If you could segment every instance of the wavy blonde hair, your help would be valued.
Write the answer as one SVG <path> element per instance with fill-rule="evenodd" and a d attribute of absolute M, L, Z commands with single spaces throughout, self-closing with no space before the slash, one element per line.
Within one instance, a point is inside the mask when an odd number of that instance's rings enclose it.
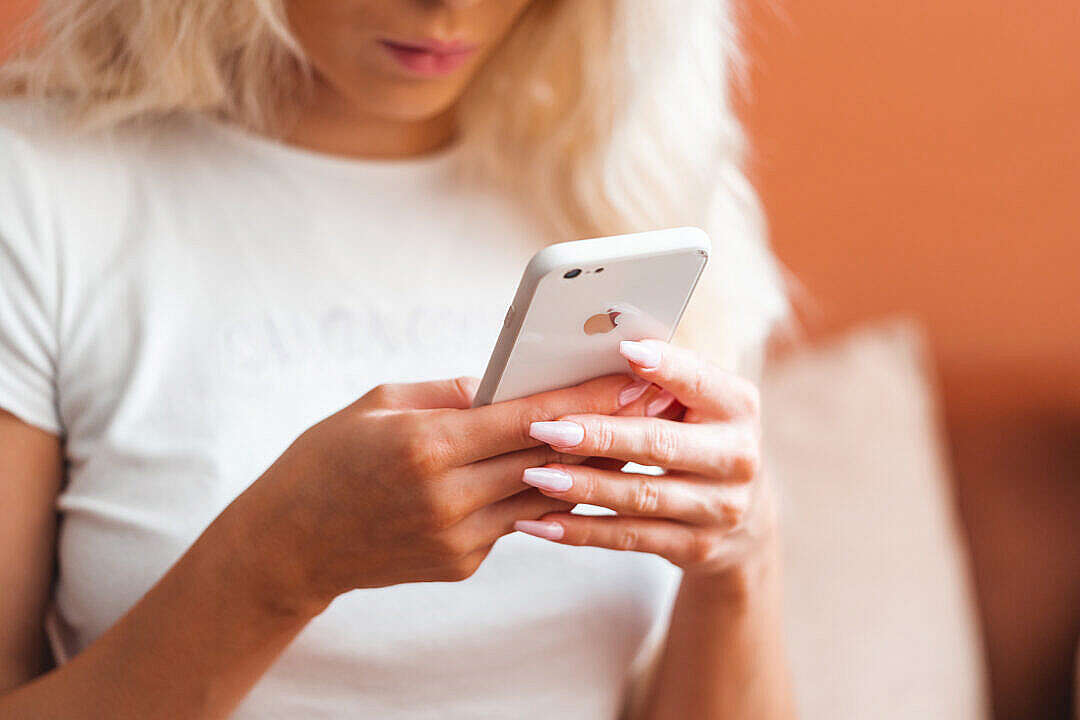
<path fill-rule="evenodd" d="M 738 59 L 735 28 L 726 0 L 534 0 L 459 102 L 460 131 L 472 175 L 528 199 L 559 239 L 627 232 L 676 225 L 705 226 L 714 242 L 713 259 L 684 323 L 696 343 L 730 366 L 742 351 L 758 349 L 772 325 L 788 311 L 778 271 L 768 250 L 755 194 L 740 170 L 745 140 L 731 106 L 729 80 Z M 108 126 L 182 112 L 214 113 L 255 132 L 274 134 L 287 124 L 287 98 L 303 91 L 309 72 L 302 50 L 290 32 L 283 0 L 43 0 L 30 42 L 0 72 L 6 91 L 33 96 L 63 96 L 85 125 Z"/>

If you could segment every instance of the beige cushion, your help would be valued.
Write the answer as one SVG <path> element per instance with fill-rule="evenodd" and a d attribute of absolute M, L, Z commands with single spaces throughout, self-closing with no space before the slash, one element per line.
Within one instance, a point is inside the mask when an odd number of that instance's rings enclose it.
<path fill-rule="evenodd" d="M 767 468 L 781 486 L 786 576 L 786 630 L 801 717 L 811 720 L 942 718 L 961 720 L 989 718 L 986 682 L 967 563 L 953 506 L 932 388 L 927 379 L 920 335 L 912 324 L 895 324 L 863 330 L 825 348 L 803 350 L 767 369 L 763 383 Z"/>

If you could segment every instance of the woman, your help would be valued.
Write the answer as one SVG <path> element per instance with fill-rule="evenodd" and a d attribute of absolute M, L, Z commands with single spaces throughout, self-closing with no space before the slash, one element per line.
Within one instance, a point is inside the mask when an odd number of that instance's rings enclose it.
<path fill-rule="evenodd" d="M 490 0 L 455 1 L 83 0 L 48 4 L 21 58 L 5 69 L 10 93 L 0 134 L 0 383 L 2 479 L 0 717 L 549 717 L 746 718 L 790 715 L 778 621 L 775 508 L 758 466 L 757 396 L 750 384 L 716 365 L 752 355 L 784 305 L 735 165 L 739 134 L 724 98 L 723 68 L 732 46 L 720 3 Z M 475 381 L 459 377 L 482 369 L 523 264 L 544 241 L 714 220 L 715 267 L 687 321 L 696 350 L 654 341 L 624 347 L 633 378 L 621 376 L 482 409 L 468 409 Z M 619 473 L 623 461 L 666 466 L 667 477 Z M 606 507 L 619 517 L 568 513 L 577 502 Z"/>

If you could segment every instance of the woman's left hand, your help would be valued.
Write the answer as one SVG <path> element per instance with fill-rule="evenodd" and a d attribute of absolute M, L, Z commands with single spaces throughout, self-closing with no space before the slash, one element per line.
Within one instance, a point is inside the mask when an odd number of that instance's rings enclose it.
<path fill-rule="evenodd" d="M 589 516 L 561 512 L 548 514 L 535 521 L 519 521 L 514 528 L 555 542 L 654 553 L 683 568 L 687 574 L 718 576 L 753 559 L 775 538 L 776 518 L 773 496 L 760 471 L 760 417 L 758 389 L 749 381 L 722 370 L 693 351 L 656 340 L 621 343 L 620 350 L 641 382 L 623 392 L 640 396 L 615 415 L 568 415 L 555 421 L 532 423 L 530 435 L 562 453 L 608 459 L 581 465 L 552 464 L 526 470 L 523 480 L 553 498 L 611 508 L 618 516 Z M 627 461 L 665 469 L 666 475 L 654 475 L 622 472 L 619 468 Z"/>

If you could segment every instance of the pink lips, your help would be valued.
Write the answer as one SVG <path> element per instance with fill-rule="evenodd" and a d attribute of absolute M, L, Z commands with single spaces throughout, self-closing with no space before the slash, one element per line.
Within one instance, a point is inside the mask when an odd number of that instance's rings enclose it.
<path fill-rule="evenodd" d="M 436 76 L 448 74 L 460 68 L 475 51 L 477 47 L 460 42 L 446 42 L 434 40 L 426 40 L 419 42 L 402 42 L 383 39 L 380 43 L 404 68 L 416 74 L 424 76 Z"/>

